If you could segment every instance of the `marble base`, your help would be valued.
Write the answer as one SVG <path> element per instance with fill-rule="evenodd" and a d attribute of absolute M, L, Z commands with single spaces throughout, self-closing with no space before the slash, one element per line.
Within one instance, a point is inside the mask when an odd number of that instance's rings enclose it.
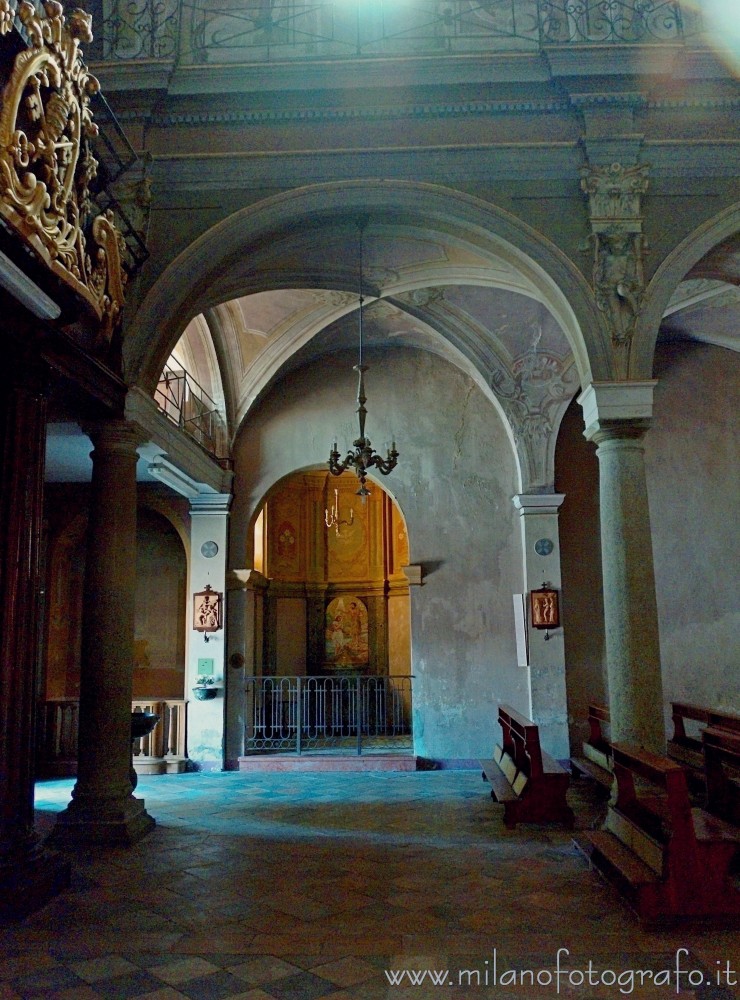
<path fill-rule="evenodd" d="M 333 772 L 392 771 L 416 771 L 418 767 L 418 759 L 413 755 L 389 754 L 390 755 L 342 756 L 320 755 L 311 756 L 307 755 L 296 756 L 282 755 L 255 755 L 238 758 L 239 770 L 243 772 L 316 772 L 320 773 Z"/>
<path fill-rule="evenodd" d="M 68 808 L 58 815 L 55 827 L 49 839 L 52 843 L 60 845 L 99 844 L 129 846 L 139 841 L 154 829 L 156 822 L 144 809 L 144 800 L 131 797 L 119 807 L 111 807 L 110 803 L 102 803 L 98 809 L 94 803 L 87 803 L 83 806 L 73 799 Z"/>

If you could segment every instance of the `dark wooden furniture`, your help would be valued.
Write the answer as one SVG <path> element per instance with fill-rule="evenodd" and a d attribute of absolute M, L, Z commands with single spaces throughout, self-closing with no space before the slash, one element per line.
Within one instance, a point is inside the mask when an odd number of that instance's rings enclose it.
<path fill-rule="evenodd" d="M 691 807 L 684 767 L 667 758 L 623 743 L 616 743 L 612 745 L 614 773 L 617 785 L 616 801 L 610 803 L 604 829 L 579 834 L 578 843 L 586 852 L 594 866 L 619 889 L 644 923 L 658 923 L 670 919 L 740 916 L 740 892 L 731 879 L 729 868 L 740 843 L 740 829 L 704 810 Z"/>
<path fill-rule="evenodd" d="M 504 804 L 504 823 L 507 828 L 514 828 L 518 822 L 543 823 L 561 823 L 572 827 L 574 820 L 573 812 L 565 799 L 571 775 L 557 761 L 541 749 L 537 725 L 507 705 L 500 705 L 498 719 L 502 732 L 502 744 L 494 750 L 494 759 L 480 761 L 484 777 L 492 786 L 491 797 Z"/>
<path fill-rule="evenodd" d="M 610 790 L 613 780 L 611 745 L 604 732 L 604 727 L 609 725 L 610 719 L 609 708 L 593 703 L 588 706 L 589 739 L 582 743 L 582 755 L 572 756 L 572 763 L 575 769 L 585 776 L 595 779 L 606 789 Z"/>
<path fill-rule="evenodd" d="M 711 727 L 704 730 L 702 734 L 706 788 L 706 811 L 740 827 L 740 733 Z"/>
<path fill-rule="evenodd" d="M 740 733 L 740 716 L 725 712 L 721 712 L 701 706 L 678 702 L 671 703 L 674 732 L 667 745 L 668 756 L 680 763 L 689 769 L 689 777 L 694 789 L 703 791 L 704 781 L 704 759 L 701 735 L 693 736 L 686 732 L 686 723 L 689 719 L 703 726 Z"/>

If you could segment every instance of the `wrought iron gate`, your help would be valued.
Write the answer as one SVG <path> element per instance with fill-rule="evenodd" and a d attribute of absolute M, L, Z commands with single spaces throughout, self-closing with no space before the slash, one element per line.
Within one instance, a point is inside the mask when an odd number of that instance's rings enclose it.
<path fill-rule="evenodd" d="M 352 676 L 275 676 L 248 679 L 246 687 L 246 715 L 245 754 L 342 750 L 353 753 L 410 752 L 412 748 L 411 713 L 411 676 Z"/>

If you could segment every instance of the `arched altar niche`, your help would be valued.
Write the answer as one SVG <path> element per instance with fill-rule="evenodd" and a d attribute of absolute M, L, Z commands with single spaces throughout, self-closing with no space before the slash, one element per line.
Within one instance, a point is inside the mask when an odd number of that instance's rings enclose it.
<path fill-rule="evenodd" d="M 264 660 L 267 673 L 282 675 L 311 675 L 358 673 L 376 675 L 405 675 L 411 671 L 409 584 L 402 568 L 409 563 L 409 547 L 404 517 L 392 497 L 378 483 L 372 482 L 370 495 L 363 500 L 356 495 L 357 479 L 351 474 L 335 477 L 319 470 L 293 473 L 273 488 L 255 521 L 255 553 L 261 553 L 262 571 L 269 581 L 265 595 Z M 326 523 L 334 507 L 337 523 Z"/>

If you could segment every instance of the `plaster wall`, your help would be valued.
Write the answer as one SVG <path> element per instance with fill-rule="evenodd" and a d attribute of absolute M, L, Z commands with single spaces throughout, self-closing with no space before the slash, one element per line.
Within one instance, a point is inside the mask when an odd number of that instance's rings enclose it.
<path fill-rule="evenodd" d="M 659 346 L 655 366 L 656 387 L 653 425 L 645 440 L 661 644 L 665 700 L 683 700 L 740 713 L 740 610 L 737 599 L 737 569 L 740 557 L 737 523 L 740 491 L 740 441 L 737 430 L 737 415 L 740 410 L 740 356 L 728 349 L 686 341 L 677 341 Z"/>
<path fill-rule="evenodd" d="M 398 502 L 407 522 L 411 563 L 423 566 L 423 585 L 411 589 L 412 673 L 414 677 L 414 737 L 416 754 L 436 758 L 473 758 L 490 752 L 495 739 L 495 707 L 503 700 L 526 712 L 527 697 L 526 668 L 517 668 L 511 593 L 521 590 L 521 561 L 518 525 L 511 499 L 517 488 L 515 462 L 501 417 L 470 379 L 443 360 L 428 353 L 397 350 L 367 356 L 368 434 L 381 454 L 395 437 L 400 453 L 398 468 L 383 482 Z M 354 357 L 339 355 L 300 370 L 270 390 L 238 437 L 235 448 L 235 497 L 232 509 L 232 563 L 236 567 L 249 560 L 249 522 L 271 485 L 296 469 L 324 466 L 331 443 L 337 439 L 342 450 L 356 437 Z"/>
<path fill-rule="evenodd" d="M 137 515 L 137 578 L 134 653 L 133 690 L 134 698 L 153 697 L 178 699 L 183 697 L 185 662 L 186 581 L 187 570 L 185 552 L 176 531 L 162 515 L 140 508 Z"/>

